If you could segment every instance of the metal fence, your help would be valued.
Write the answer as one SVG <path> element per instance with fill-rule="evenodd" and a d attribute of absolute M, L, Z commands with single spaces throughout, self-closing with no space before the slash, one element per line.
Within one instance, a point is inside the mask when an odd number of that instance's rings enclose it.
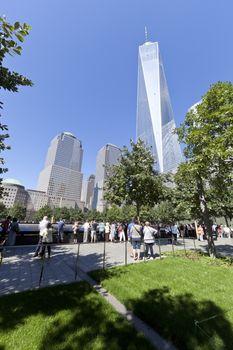
<path fill-rule="evenodd" d="M 134 262 L 132 255 L 132 245 L 129 241 L 115 243 L 103 241 L 102 242 L 92 243 L 62 244 L 51 244 L 52 250 L 51 258 L 43 257 L 38 259 L 33 257 L 36 246 L 19 246 L 9 247 L 5 246 L 0 248 L 0 295 L 12 291 L 18 291 L 56 284 L 69 283 L 80 279 L 80 272 L 86 273 L 92 270 L 104 269 L 115 266 L 128 265 Z M 154 249 L 154 259 L 162 259 L 168 256 L 176 256 L 177 252 L 181 252 L 186 255 L 189 250 L 200 250 L 207 253 L 207 241 L 201 242 L 194 238 L 180 238 L 176 241 L 172 238 L 159 238 L 155 240 Z M 233 239 L 227 240 L 223 239 L 222 244 L 218 241 L 217 251 L 221 253 L 227 246 L 228 255 L 233 256 Z M 144 263 L 148 262 L 145 252 L 145 244 L 141 243 L 141 262 Z"/>

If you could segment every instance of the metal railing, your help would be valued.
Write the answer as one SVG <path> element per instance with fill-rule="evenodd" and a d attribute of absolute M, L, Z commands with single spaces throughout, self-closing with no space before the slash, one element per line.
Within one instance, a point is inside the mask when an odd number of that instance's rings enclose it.
<path fill-rule="evenodd" d="M 60 244 L 51 244 L 52 250 L 52 257 L 46 260 L 45 255 L 38 259 L 33 258 L 32 246 L 12 246 L 14 247 L 6 246 L 0 248 L 0 275 L 2 271 L 6 279 L 8 271 L 4 271 L 5 262 L 11 270 L 11 276 L 16 276 L 19 270 L 22 276 L 25 268 L 25 279 L 29 278 L 28 274 L 33 273 L 33 280 L 32 287 L 40 287 L 43 285 L 49 285 L 49 280 L 54 280 L 59 283 L 77 281 L 81 272 L 86 272 L 98 269 L 104 269 L 118 265 L 127 265 L 135 261 L 131 258 L 132 250 L 131 243 L 127 241 L 114 243 L 103 241 L 95 243 Z M 194 238 L 180 238 L 176 240 L 173 238 L 156 238 L 154 246 L 154 258 L 162 259 L 169 255 L 175 257 L 178 251 L 186 255 L 189 250 L 196 251 L 200 249 L 207 253 L 207 241 L 203 242 L 199 242 Z M 141 261 L 147 262 L 145 242 L 141 243 Z M 64 278 L 59 278 L 61 273 Z M 66 275 L 70 278 L 65 279 Z M 232 247 L 232 255 L 233 253 L 233 245 Z M 53 273 L 55 277 L 51 277 Z"/>

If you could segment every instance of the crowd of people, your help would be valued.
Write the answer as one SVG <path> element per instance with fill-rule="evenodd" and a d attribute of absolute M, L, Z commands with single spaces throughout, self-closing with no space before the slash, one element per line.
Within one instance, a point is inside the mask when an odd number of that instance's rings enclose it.
<path fill-rule="evenodd" d="M 0 245 L 2 245 L 6 244 L 10 246 L 15 245 L 16 240 L 16 236 L 20 231 L 19 227 L 18 220 L 16 217 L 12 218 L 13 217 L 9 216 L 1 223 L 0 228 Z"/>
<path fill-rule="evenodd" d="M 94 220 L 90 221 L 87 220 L 83 223 L 75 222 L 72 226 L 72 235 L 73 243 L 78 243 L 83 236 L 83 243 L 89 242 L 93 243 L 101 241 L 107 241 L 115 243 L 120 242 L 130 241 L 132 245 L 132 256 L 135 260 L 140 259 L 140 254 L 141 244 L 145 243 L 145 256 L 149 259 L 154 257 L 153 247 L 155 243 L 155 239 L 159 237 L 168 239 L 176 244 L 177 238 L 194 237 L 201 241 L 206 240 L 206 229 L 204 225 L 195 223 L 191 224 L 180 224 L 179 226 L 175 223 L 168 225 L 151 224 L 147 221 L 142 224 L 136 220 L 132 219 L 130 223 L 114 222 L 98 222 Z M 44 257 L 46 248 L 48 257 L 51 255 L 51 246 L 55 234 L 57 243 L 64 243 L 64 236 L 65 220 L 61 219 L 56 222 L 50 220 L 45 215 L 39 224 L 39 241 L 34 256 Z M 17 218 L 11 218 L 9 215 L 1 224 L 1 234 L 0 245 L 15 245 L 16 236 L 20 231 Z M 232 237 L 233 229 L 222 225 L 212 224 L 212 231 L 217 240 L 224 237 L 228 238 Z"/>

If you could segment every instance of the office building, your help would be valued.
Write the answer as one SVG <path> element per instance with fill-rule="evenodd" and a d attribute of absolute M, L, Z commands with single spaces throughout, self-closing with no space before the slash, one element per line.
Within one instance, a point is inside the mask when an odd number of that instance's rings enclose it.
<path fill-rule="evenodd" d="M 107 144 L 102 148 L 99 151 L 97 155 L 96 164 L 96 170 L 94 190 L 93 194 L 92 207 L 94 209 L 101 212 L 106 208 L 106 203 L 104 199 L 104 183 L 107 177 L 106 167 L 109 166 L 114 165 L 118 163 L 121 156 L 121 149 L 116 146 L 111 144 Z"/>
<path fill-rule="evenodd" d="M 139 46 L 138 65 L 137 101 L 136 132 L 136 138 L 144 141 L 146 145 L 150 148 L 155 160 L 155 169 L 162 173 L 175 172 L 178 166 L 182 161 L 182 155 L 177 135 L 173 133 L 176 126 L 175 123 L 169 94 L 158 42 L 150 42 L 146 40 L 143 45 Z"/>
<path fill-rule="evenodd" d="M 6 179 L 2 181 L 3 194 L 1 199 L 0 200 L 5 206 L 6 208 L 10 208 L 12 207 L 17 203 L 21 204 L 25 208 L 27 204 L 27 192 L 21 182 L 15 179 Z"/>
<path fill-rule="evenodd" d="M 88 210 L 92 209 L 93 192 L 95 183 L 95 177 L 94 175 L 90 175 L 89 178 L 84 181 L 83 182 L 82 191 L 81 200 L 84 204 L 85 208 L 90 209 Z"/>
<path fill-rule="evenodd" d="M 48 195 L 44 192 L 30 189 L 27 189 L 28 196 L 27 201 L 27 211 L 32 212 L 34 212 L 48 205 L 49 205 L 49 199 Z"/>
<path fill-rule="evenodd" d="M 72 134 L 68 132 L 63 132 L 55 137 L 51 142 L 47 155 L 44 169 L 41 171 L 38 182 L 37 190 L 45 192 L 53 202 L 54 198 L 54 205 L 59 202 L 68 203 L 76 203 L 75 205 L 79 206 L 81 198 L 82 180 L 81 166 L 82 166 L 83 151 L 81 142 Z"/>

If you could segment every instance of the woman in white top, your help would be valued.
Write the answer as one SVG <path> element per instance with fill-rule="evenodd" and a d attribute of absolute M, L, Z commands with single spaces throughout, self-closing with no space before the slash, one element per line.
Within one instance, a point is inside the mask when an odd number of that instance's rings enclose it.
<path fill-rule="evenodd" d="M 50 243 L 54 242 L 53 241 L 53 232 L 52 225 L 49 221 L 47 225 L 40 233 L 42 237 L 42 248 L 40 254 L 39 252 L 39 256 L 43 257 L 45 254 L 45 248 L 47 247 L 48 256 L 50 259 L 51 253 L 51 247 Z"/>
<path fill-rule="evenodd" d="M 115 239 L 116 229 L 116 224 L 114 223 L 112 223 L 110 227 L 109 241 L 110 240 L 112 243 Z"/>
<path fill-rule="evenodd" d="M 157 232 L 157 230 L 152 227 L 151 227 L 149 222 L 145 222 L 145 225 L 143 229 L 144 238 L 145 246 L 145 257 L 148 259 L 153 259 L 154 257 L 153 247 L 155 240 L 155 235 Z M 148 251 L 150 250 L 150 255 L 148 255 Z"/>

